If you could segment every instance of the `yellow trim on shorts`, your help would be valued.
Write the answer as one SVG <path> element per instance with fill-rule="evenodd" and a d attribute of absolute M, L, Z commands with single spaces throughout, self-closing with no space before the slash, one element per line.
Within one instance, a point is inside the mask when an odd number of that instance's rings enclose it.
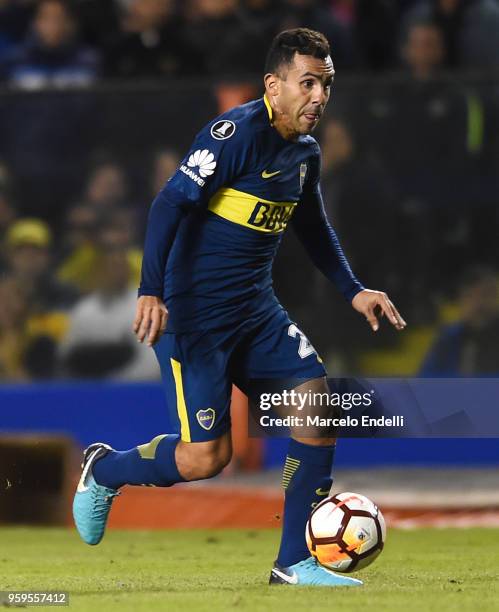
<path fill-rule="evenodd" d="M 208 209 L 219 216 L 230 221 L 256 231 L 273 234 L 278 234 L 284 231 L 294 211 L 297 202 L 275 202 L 257 197 L 251 194 L 230 188 L 220 188 L 210 200 Z"/>
<path fill-rule="evenodd" d="M 191 436 L 186 404 L 185 402 L 182 377 L 181 363 L 172 358 L 170 360 L 175 383 L 177 403 L 177 410 L 181 426 L 181 440 L 187 442 L 191 442 Z"/>

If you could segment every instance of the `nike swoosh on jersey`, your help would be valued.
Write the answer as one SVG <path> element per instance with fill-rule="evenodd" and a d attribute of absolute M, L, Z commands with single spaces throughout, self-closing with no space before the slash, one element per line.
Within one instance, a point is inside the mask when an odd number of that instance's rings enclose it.
<path fill-rule="evenodd" d="M 271 172 L 264 170 L 262 173 L 262 177 L 265 179 L 267 179 L 277 175 L 281 173 L 281 171 Z"/>
<path fill-rule="evenodd" d="M 290 575 L 284 573 L 273 567 L 272 572 L 273 574 L 290 584 L 297 584 L 298 582 L 298 577 L 297 573 L 293 570 L 293 573 Z"/>

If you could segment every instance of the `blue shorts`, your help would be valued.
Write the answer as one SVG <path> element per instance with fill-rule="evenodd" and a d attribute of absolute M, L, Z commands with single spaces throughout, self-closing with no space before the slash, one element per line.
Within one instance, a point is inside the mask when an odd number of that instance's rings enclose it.
<path fill-rule="evenodd" d="M 325 376 L 326 372 L 321 360 L 304 335 L 290 319 L 286 311 L 277 308 L 261 321 L 245 321 L 235 326 L 203 332 L 180 334 L 165 333 L 154 347 L 161 371 L 171 423 L 184 441 L 191 442 L 209 441 L 220 437 L 230 429 L 230 403 L 233 383 L 248 395 L 252 396 L 252 381 L 264 379 L 298 379 L 307 380 Z"/>

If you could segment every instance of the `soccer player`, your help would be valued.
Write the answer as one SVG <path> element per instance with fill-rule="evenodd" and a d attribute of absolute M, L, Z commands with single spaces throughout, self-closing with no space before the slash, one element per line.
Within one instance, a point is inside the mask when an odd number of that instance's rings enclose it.
<path fill-rule="evenodd" d="M 117 451 L 102 443 L 92 444 L 84 453 L 83 471 L 74 500 L 74 519 L 82 539 L 90 545 L 101 541 L 113 499 L 124 484 L 165 486 L 212 477 L 221 471 L 231 459 L 230 400 L 233 382 L 252 398 L 255 379 L 300 379 L 299 392 L 328 393 L 326 373 L 320 358 L 274 296 L 271 274 L 272 262 L 287 224 L 291 224 L 318 268 L 334 283 L 354 309 L 365 316 L 375 332 L 379 326 L 377 314 L 384 315 L 400 331 L 405 323 L 385 293 L 365 289 L 354 276 L 324 212 L 319 184 L 320 149 L 310 134 L 317 125 L 329 99 L 334 73 L 328 42 L 322 34 L 303 28 L 281 32 L 273 41 L 267 57 L 264 97 L 233 109 L 212 121 L 198 134 L 188 154 L 152 204 L 148 224 L 134 330 L 139 340 L 153 346 L 160 365 L 174 431 L 127 451 Z M 307 550 L 304 533 L 310 510 L 330 492 L 335 440 L 333 436 L 306 437 L 293 428 L 283 476 L 285 494 L 282 542 L 269 580 L 273 584 L 339 586 L 358 586 L 361 581 L 335 574 L 318 565 Z"/>

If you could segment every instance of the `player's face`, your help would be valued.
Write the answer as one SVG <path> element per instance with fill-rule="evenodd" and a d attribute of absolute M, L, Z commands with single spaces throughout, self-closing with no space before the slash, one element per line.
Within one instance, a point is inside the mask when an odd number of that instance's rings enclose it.
<path fill-rule="evenodd" d="M 267 91 L 272 99 L 274 109 L 276 113 L 276 124 L 281 124 L 290 137 L 311 133 L 318 124 L 329 99 L 331 87 L 334 76 L 334 68 L 330 56 L 324 59 L 320 59 L 305 55 L 295 54 L 294 61 L 290 66 L 283 68 L 281 76 L 276 75 L 274 81 L 270 80 L 267 83 Z"/>

